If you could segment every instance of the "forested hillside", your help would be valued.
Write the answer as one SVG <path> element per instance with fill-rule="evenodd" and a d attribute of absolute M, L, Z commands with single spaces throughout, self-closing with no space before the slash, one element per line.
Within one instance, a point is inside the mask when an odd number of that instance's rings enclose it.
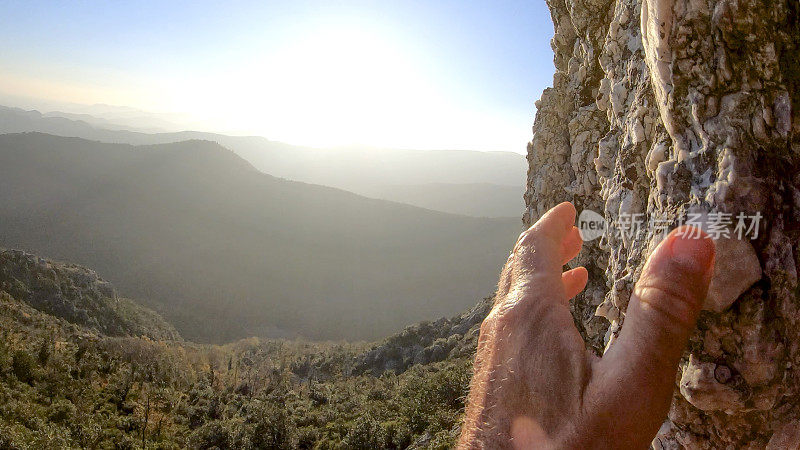
<path fill-rule="evenodd" d="M 87 293 L 102 304 L 113 304 L 113 287 L 96 277 L 81 285 L 91 271 L 78 266 L 57 263 L 18 252 L 4 252 L 0 262 L 0 367 L 0 448 L 18 449 L 65 448 L 130 448 L 355 449 L 450 448 L 457 436 L 471 369 L 477 325 L 485 312 L 484 305 L 458 318 L 419 324 L 376 345 L 319 343 L 248 339 L 221 346 L 202 345 L 168 339 L 163 321 L 137 321 L 139 328 L 116 330 L 117 318 L 88 309 L 91 326 L 74 314 L 57 312 L 83 309 Z M 444 342 L 465 343 L 433 358 L 413 358 L 387 371 L 377 367 L 389 360 L 375 355 L 421 355 Z M 54 273 L 61 290 L 59 311 L 38 300 L 55 291 L 42 282 Z M 371 362 L 371 371 L 364 372 L 364 361 Z M 23 292 L 20 299 L 7 291 Z"/>
<path fill-rule="evenodd" d="M 33 133 L 0 136 L 0 244 L 90 266 L 116 285 L 124 296 L 142 300 L 172 322 L 186 339 L 221 342 L 248 336 L 371 339 L 389 335 L 416 321 L 457 313 L 492 291 L 500 268 L 520 229 L 518 219 L 483 219 L 445 214 L 385 201 L 369 199 L 332 188 L 293 182 L 265 175 L 232 152 L 212 142 L 194 141 L 152 146 L 110 144 Z"/>

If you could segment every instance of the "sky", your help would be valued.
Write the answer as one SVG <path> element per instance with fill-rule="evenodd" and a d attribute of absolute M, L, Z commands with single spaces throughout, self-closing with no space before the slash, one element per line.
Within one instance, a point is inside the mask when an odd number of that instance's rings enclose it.
<path fill-rule="evenodd" d="M 552 82 L 552 24 L 544 0 L 512 1 L 425 0 L 379 1 L 208 1 L 66 1 L 0 0 L 0 38 L 5 44 L 0 52 L 0 95 L 5 103 L 48 104 L 104 104 L 126 106 L 152 112 L 169 113 L 185 127 L 235 134 L 251 134 L 296 144 L 320 146 L 357 145 L 394 148 L 500 150 L 524 153 L 535 112 L 534 102 Z"/>

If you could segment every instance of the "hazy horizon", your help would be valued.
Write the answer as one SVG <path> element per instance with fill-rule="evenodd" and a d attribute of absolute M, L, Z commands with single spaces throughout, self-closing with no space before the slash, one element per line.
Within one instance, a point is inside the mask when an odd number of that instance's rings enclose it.
<path fill-rule="evenodd" d="M 224 135 L 234 137 L 250 137 L 263 138 L 273 142 L 320 150 L 356 150 L 361 149 L 381 151 L 404 150 L 417 151 L 470 151 L 486 153 L 515 153 L 525 155 L 524 147 L 522 151 L 505 149 L 477 148 L 423 147 L 400 147 L 382 146 L 357 143 L 347 143 L 328 145 L 318 145 L 284 141 L 257 133 L 233 132 L 220 131 L 204 127 L 200 124 L 182 121 L 179 113 L 152 111 L 143 110 L 125 105 L 115 105 L 103 103 L 86 104 L 48 101 L 49 100 L 4 95 L 0 92 L 0 107 L 15 108 L 26 111 L 37 111 L 46 116 L 62 117 L 84 115 L 108 121 L 109 125 L 114 125 L 113 129 L 136 131 L 153 134 L 158 133 L 198 132 Z M 161 126 L 147 127 L 136 127 L 122 119 L 117 120 L 104 115 L 90 112 L 94 108 L 116 109 L 132 113 L 141 113 L 140 118 L 161 122 Z M 95 125 L 96 128 L 103 129 L 102 126 Z"/>
<path fill-rule="evenodd" d="M 74 4 L 40 1 L 0 6 L 7 23 L 0 34 L 15 46 L 0 58 L 0 99 L 10 106 L 39 109 L 46 105 L 117 105 L 145 111 L 185 129 L 240 135 L 254 135 L 292 144 L 326 148 L 348 146 L 413 149 L 439 149 L 525 152 L 535 111 L 534 102 L 552 80 L 553 66 L 549 41 L 553 32 L 546 4 L 507 1 L 502 5 L 486 2 L 407 2 L 397 5 L 352 1 L 330 4 L 323 2 L 233 2 L 222 9 L 207 1 L 182 4 L 154 4 L 135 2 L 123 5 L 92 2 Z"/>

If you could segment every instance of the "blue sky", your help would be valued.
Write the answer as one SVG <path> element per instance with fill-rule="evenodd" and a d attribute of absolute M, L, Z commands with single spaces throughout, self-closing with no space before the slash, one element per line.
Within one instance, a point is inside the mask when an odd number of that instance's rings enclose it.
<path fill-rule="evenodd" d="M 190 119 L 195 128 L 260 135 L 291 142 L 323 146 L 352 144 L 422 148 L 465 148 L 524 152 L 534 114 L 534 102 L 552 81 L 553 65 L 549 44 L 553 27 L 544 1 L 200 1 L 50 1 L 9 1 L 0 3 L 0 39 L 6 43 L 0 57 L 0 94 L 59 102 L 126 105 L 150 111 L 179 113 Z"/>

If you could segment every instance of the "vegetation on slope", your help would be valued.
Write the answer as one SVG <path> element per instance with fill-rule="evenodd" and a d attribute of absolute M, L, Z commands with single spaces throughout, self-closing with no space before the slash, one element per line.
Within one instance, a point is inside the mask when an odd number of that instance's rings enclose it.
<path fill-rule="evenodd" d="M 371 349 L 362 344 L 313 343 L 249 339 L 222 346 L 201 345 L 180 341 L 158 340 L 126 333 L 113 337 L 100 331 L 113 329 L 102 322 L 114 316 L 94 314 L 99 325 L 91 328 L 46 313 L 10 295 L 3 286 L 0 295 L 0 448 L 168 448 L 359 449 L 450 448 L 456 438 L 471 372 L 471 358 L 475 348 L 467 345 L 463 352 L 430 364 L 417 364 L 385 372 L 356 370 L 365 355 L 387 345 L 401 350 L 433 341 L 434 329 L 425 324 L 409 328 L 401 338 L 393 337 Z M 477 325 L 471 323 L 482 314 L 480 306 L 472 312 L 446 322 L 452 331 L 465 329 L 462 337 L 473 335 Z M 15 285 L 31 299 L 39 294 L 37 277 L 24 277 Z M 1 273 L 14 272 L 19 264 L 0 259 Z M 82 272 L 77 266 L 55 266 L 54 272 L 61 274 L 64 267 Z M 65 301 L 80 301 L 80 296 L 69 296 Z M 146 333 L 157 336 L 162 331 Z"/>
<path fill-rule="evenodd" d="M 171 340 L 180 340 L 180 336 L 171 324 L 167 323 L 156 313 L 128 299 L 118 297 L 114 287 L 108 282 L 101 279 L 94 271 L 77 265 L 61 263 L 44 259 L 18 250 L 0 250 L 0 289 L 12 297 L 24 302 L 34 308 L 77 325 L 108 335 L 120 335 L 145 336 L 152 339 Z"/>

